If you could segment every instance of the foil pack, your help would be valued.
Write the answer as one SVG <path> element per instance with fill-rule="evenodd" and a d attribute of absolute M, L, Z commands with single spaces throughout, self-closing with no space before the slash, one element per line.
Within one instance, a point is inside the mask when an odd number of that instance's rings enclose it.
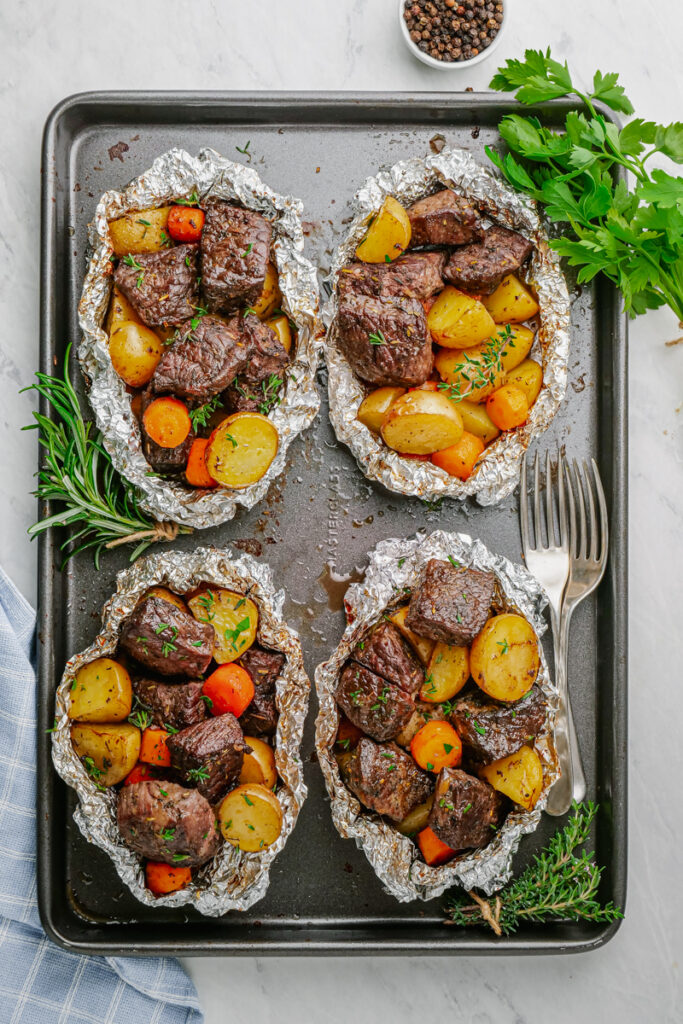
<path fill-rule="evenodd" d="M 345 600 L 348 624 L 340 643 L 329 660 L 316 667 L 315 680 L 320 709 L 316 722 L 316 749 L 330 799 L 333 821 L 342 838 L 352 838 L 364 852 L 387 892 L 402 902 L 433 899 L 454 885 L 491 895 L 511 878 L 512 860 L 522 837 L 536 829 L 550 789 L 560 774 L 554 740 L 554 726 L 560 695 L 550 678 L 547 663 L 541 648 L 541 667 L 537 681 L 545 695 L 548 705 L 545 724 L 534 743 L 543 764 L 544 783 L 540 798 L 531 812 L 515 805 L 487 847 L 457 856 L 445 866 L 431 867 L 422 861 L 414 841 L 398 832 L 392 824 L 362 806 L 343 782 L 333 751 L 340 717 L 334 696 L 341 670 L 353 649 L 368 629 L 377 623 L 388 608 L 405 601 L 408 591 L 416 587 L 428 559 L 454 557 L 461 564 L 496 574 L 494 605 L 497 612 L 508 611 L 523 615 L 541 637 L 546 627 L 541 613 L 547 602 L 542 588 L 527 570 L 488 550 L 479 540 L 472 541 L 468 536 L 439 530 L 426 537 L 422 532 L 409 539 L 390 539 L 380 542 L 371 553 L 364 580 L 349 587 Z"/>
<path fill-rule="evenodd" d="M 298 635 L 283 619 L 284 591 L 275 589 L 270 568 L 246 554 L 234 558 L 229 551 L 212 548 L 200 548 L 188 553 L 173 551 L 142 557 L 133 566 L 117 574 L 117 590 L 102 609 L 102 628 L 91 646 L 69 659 L 57 691 L 52 751 L 54 766 L 63 780 L 76 791 L 79 802 L 73 816 L 83 836 L 109 854 L 120 877 L 138 899 L 148 906 L 181 907 L 189 904 L 206 916 L 215 917 L 249 908 L 264 896 L 269 883 L 269 869 L 291 834 L 306 795 L 300 751 L 310 691 Z M 145 887 L 143 860 L 123 843 L 116 822 L 116 792 L 98 789 L 72 748 L 67 712 L 71 687 L 78 669 L 98 657 L 115 656 L 121 625 L 149 587 L 160 584 L 182 594 L 204 583 L 209 583 L 243 593 L 256 602 L 259 612 L 257 639 L 266 647 L 280 651 L 287 658 L 276 688 L 276 703 L 279 713 L 275 749 L 276 765 L 281 782 L 277 794 L 283 813 L 282 833 L 271 846 L 257 853 L 244 853 L 224 841 L 214 859 L 195 871 L 192 884 L 186 889 L 164 896 L 155 896 Z"/>
<path fill-rule="evenodd" d="M 364 474 L 393 491 L 433 501 L 445 496 L 460 499 L 474 497 L 482 506 L 498 503 L 515 489 L 525 451 L 548 427 L 561 404 L 566 390 L 570 341 L 570 298 L 557 255 L 549 248 L 548 239 L 534 201 L 516 192 L 474 160 L 469 151 L 445 147 L 440 154 L 402 161 L 366 180 L 353 199 L 355 212 L 346 237 L 333 254 L 328 282 L 333 292 L 322 313 L 327 330 L 325 352 L 328 369 L 330 416 L 337 438 L 349 447 Z M 428 461 L 406 459 L 390 449 L 355 418 L 366 391 L 341 351 L 335 320 L 338 307 L 336 281 L 341 268 L 353 260 L 355 249 L 367 230 L 369 220 L 379 211 L 388 194 L 406 205 L 435 191 L 443 184 L 475 203 L 487 225 L 495 222 L 524 234 L 535 246 L 522 277 L 536 292 L 540 308 L 540 325 L 531 354 L 543 364 L 543 386 L 525 425 L 504 434 L 487 446 L 473 474 L 464 483 Z"/>
<path fill-rule="evenodd" d="M 79 322 L 82 334 L 78 355 L 89 389 L 89 400 L 115 468 L 141 491 L 141 506 L 159 521 L 172 521 L 195 528 L 207 528 L 232 519 L 239 505 L 249 509 L 264 497 L 270 485 L 284 470 L 287 450 L 293 439 L 311 424 L 320 406 L 315 377 L 322 341 L 322 330 L 319 319 L 319 292 L 315 267 L 303 256 L 302 201 L 277 194 L 264 183 L 254 169 L 228 160 L 207 147 L 195 157 L 176 147 L 156 159 L 150 169 L 131 182 L 123 191 L 109 191 L 101 197 L 88 233 L 92 249 L 79 306 Z M 189 198 L 195 191 L 201 200 L 209 196 L 240 203 L 270 220 L 273 232 L 273 252 L 277 265 L 284 309 L 299 328 L 296 349 L 286 374 L 281 403 L 268 414 L 279 433 L 279 452 L 263 478 L 243 491 L 220 488 L 208 491 L 195 490 L 171 479 L 154 476 L 142 452 L 140 431 L 125 385 L 112 366 L 103 325 L 112 289 L 113 251 L 107 222 L 133 210 L 156 207 Z"/>

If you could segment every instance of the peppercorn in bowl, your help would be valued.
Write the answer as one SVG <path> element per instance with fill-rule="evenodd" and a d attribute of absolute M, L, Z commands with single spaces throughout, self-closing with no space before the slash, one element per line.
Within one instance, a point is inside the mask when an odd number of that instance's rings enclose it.
<path fill-rule="evenodd" d="M 412 54 L 428 66 L 442 71 L 465 66 L 469 67 L 486 59 L 499 44 L 507 19 L 507 3 L 502 0 L 399 0 L 399 16 L 400 28 L 405 42 Z"/>

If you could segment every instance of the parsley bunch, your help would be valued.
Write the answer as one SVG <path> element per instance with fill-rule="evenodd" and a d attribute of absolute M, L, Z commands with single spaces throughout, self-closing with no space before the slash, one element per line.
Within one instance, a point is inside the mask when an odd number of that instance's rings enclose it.
<path fill-rule="evenodd" d="M 546 128 L 536 116 L 505 115 L 498 129 L 510 152 L 502 157 L 487 146 L 486 153 L 512 185 L 540 202 L 551 222 L 568 226 L 570 231 L 551 241 L 551 247 L 579 269 L 578 283 L 587 282 L 601 272 L 619 288 L 630 317 L 667 304 L 683 322 L 683 179 L 659 169 L 648 170 L 646 163 L 658 152 L 676 163 L 683 163 L 683 124 L 679 122 L 664 126 L 634 117 L 621 130 L 596 109 L 596 101 L 619 113 L 633 114 L 633 108 L 615 74 L 596 71 L 590 93 L 582 93 L 573 83 L 567 65 L 552 59 L 550 49 L 545 52 L 527 49 L 524 60 L 508 60 L 490 82 L 491 89 L 515 92 L 516 99 L 525 105 L 573 95 L 582 101 L 586 111 L 569 111 L 562 133 Z M 623 167 L 636 181 L 632 190 L 624 180 L 615 181 L 615 170 Z"/>

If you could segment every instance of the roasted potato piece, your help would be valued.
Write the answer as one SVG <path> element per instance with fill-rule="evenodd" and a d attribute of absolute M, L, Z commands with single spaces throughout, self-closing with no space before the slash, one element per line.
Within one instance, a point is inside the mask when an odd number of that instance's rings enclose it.
<path fill-rule="evenodd" d="M 192 596 L 187 603 L 194 618 L 201 622 L 209 623 L 214 627 L 215 635 L 212 653 L 216 662 L 220 664 L 232 662 L 242 655 L 254 643 L 258 625 L 258 609 L 254 602 L 240 593 L 221 588 L 205 587 Z"/>
<path fill-rule="evenodd" d="M 251 753 L 245 754 L 239 780 L 240 784 L 255 783 L 261 784 L 271 791 L 277 782 L 277 773 L 273 749 L 260 738 L 245 736 L 245 742 L 251 749 Z"/>
<path fill-rule="evenodd" d="M 125 320 L 110 337 L 109 352 L 113 367 L 124 382 L 132 387 L 142 387 L 151 379 L 161 358 L 164 348 L 163 344 L 155 332 L 141 324 Z"/>
<path fill-rule="evenodd" d="M 469 348 L 491 337 L 496 329 L 494 321 L 482 302 L 460 291 L 452 286 L 446 286 L 433 303 L 427 316 L 427 323 L 434 341 L 446 348 L 459 349 Z"/>
<path fill-rule="evenodd" d="M 482 302 L 496 323 L 520 322 L 528 319 L 535 315 L 539 309 L 538 303 L 530 292 L 513 274 L 506 276 L 496 290 L 490 295 L 483 298 Z"/>
<path fill-rule="evenodd" d="M 473 641 L 470 652 L 470 670 L 475 683 L 492 698 L 505 702 L 514 702 L 524 696 L 536 680 L 540 667 L 539 644 L 535 631 L 528 621 L 518 614 L 503 613 L 489 619 L 484 627 Z"/>
<path fill-rule="evenodd" d="M 141 323 L 137 313 L 133 306 L 125 297 L 115 284 L 112 291 L 110 302 L 105 320 L 104 327 L 106 333 L 110 336 L 125 322 Z"/>
<path fill-rule="evenodd" d="M 480 775 L 495 789 L 526 809 L 531 810 L 537 802 L 543 786 L 543 768 L 541 760 L 534 748 L 524 746 L 519 750 L 480 769 Z"/>
<path fill-rule="evenodd" d="M 121 257 L 131 254 L 149 253 L 161 250 L 170 241 L 167 231 L 168 217 L 171 207 L 160 207 L 155 209 L 150 209 L 128 213 L 120 218 L 109 222 L 110 235 L 115 255 Z"/>
<path fill-rule="evenodd" d="M 435 643 L 432 639 L 420 636 L 408 627 L 405 621 L 410 606 L 404 605 L 393 612 L 387 617 L 391 620 L 412 647 L 420 660 L 425 667 L 430 659 Z"/>
<path fill-rule="evenodd" d="M 358 420 L 375 433 L 379 433 L 384 420 L 393 403 L 405 393 L 406 389 L 401 387 L 385 386 L 376 389 L 369 393 L 359 407 L 357 415 Z"/>
<path fill-rule="evenodd" d="M 387 196 L 379 212 L 371 222 L 366 235 L 356 249 L 356 258 L 367 263 L 384 263 L 398 257 L 409 246 L 411 235 L 411 227 L 408 215 L 403 206 L 392 196 Z"/>
<path fill-rule="evenodd" d="M 261 479 L 267 471 L 277 453 L 279 441 L 277 429 L 266 416 L 255 412 L 238 412 L 224 419 L 210 437 L 206 452 L 206 467 L 211 477 L 223 486 L 238 489 L 247 487 Z"/>
<path fill-rule="evenodd" d="M 249 309 L 262 320 L 267 320 L 282 301 L 277 268 L 272 262 L 269 262 L 267 269 L 263 288 L 258 298 Z"/>
<path fill-rule="evenodd" d="M 484 406 L 467 400 L 463 400 L 457 403 L 457 408 L 462 418 L 464 429 L 482 440 L 486 446 L 501 433 L 489 416 Z"/>
<path fill-rule="evenodd" d="M 131 712 L 133 692 L 129 674 L 123 665 L 108 657 L 102 657 L 94 660 L 81 668 L 76 675 L 70 694 L 70 702 L 67 716 L 71 719 L 86 722 L 117 722 L 125 720 Z"/>
<path fill-rule="evenodd" d="M 492 346 L 498 343 L 498 333 L 485 343 L 463 350 L 438 349 L 435 356 L 436 368 L 443 380 L 454 387 L 458 392 L 458 397 L 468 399 L 472 402 L 482 402 L 495 390 L 502 385 L 505 375 L 521 363 L 527 356 L 533 344 L 534 334 L 530 329 L 522 326 L 511 327 L 510 336 L 501 351 L 497 361 L 491 362 Z"/>
<path fill-rule="evenodd" d="M 188 608 L 183 599 L 177 594 L 165 587 L 161 586 L 153 586 L 146 592 L 140 600 L 142 601 L 150 597 L 157 597 L 174 605 L 181 610 L 187 612 Z"/>
<path fill-rule="evenodd" d="M 440 392 L 416 389 L 406 393 L 392 405 L 382 425 L 381 432 L 382 438 L 389 447 L 401 453 L 410 454 L 430 454 L 455 444 L 463 434 L 463 424 L 456 405 Z"/>
<path fill-rule="evenodd" d="M 426 670 L 426 676 L 425 681 L 420 691 L 420 700 L 437 703 L 449 700 L 463 688 L 470 677 L 469 654 L 469 647 L 449 645 L 442 642 L 437 642 L 434 648 Z"/>
<path fill-rule="evenodd" d="M 140 749 L 141 731 L 131 724 L 90 724 L 77 722 L 71 728 L 71 738 L 74 749 L 91 778 L 100 786 L 109 787 L 121 782 L 129 773 L 137 762 Z"/>
<path fill-rule="evenodd" d="M 503 385 L 511 384 L 515 385 L 523 391 L 526 397 L 529 408 L 533 405 L 537 398 L 542 386 L 543 378 L 543 371 L 539 363 L 532 359 L 526 359 L 521 364 L 505 375 Z"/>
<path fill-rule="evenodd" d="M 276 795 L 269 789 L 262 785 L 253 783 L 238 786 L 225 797 L 220 805 L 218 813 L 218 823 L 225 840 L 231 844 L 246 852 L 256 852 L 269 846 L 279 837 L 282 827 L 282 810 Z"/>
<path fill-rule="evenodd" d="M 266 320 L 267 325 L 276 333 L 281 343 L 289 354 L 292 348 L 294 333 L 289 318 L 284 314 L 279 314 Z"/>
<path fill-rule="evenodd" d="M 397 830 L 404 835 L 413 835 L 426 827 L 428 818 L 434 801 L 434 796 L 432 795 L 423 803 L 418 805 L 400 822 L 396 826 Z"/>

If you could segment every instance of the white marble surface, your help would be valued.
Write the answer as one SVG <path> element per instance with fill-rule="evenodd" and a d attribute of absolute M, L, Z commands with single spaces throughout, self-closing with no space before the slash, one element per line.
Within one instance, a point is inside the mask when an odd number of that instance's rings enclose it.
<path fill-rule="evenodd" d="M 529 47 L 551 45 L 556 56 L 567 57 L 578 79 L 586 81 L 596 67 L 618 70 L 640 116 L 665 122 L 681 118 L 683 8 L 670 0 L 572 0 L 510 0 L 511 25 L 494 59 L 473 69 L 445 74 L 425 68 L 407 54 L 398 33 L 395 0 L 145 0 L 71 0 L 0 3 L 0 292 L 4 327 L 0 334 L 0 476 L 5 502 L 0 539 L 0 562 L 33 601 L 36 549 L 27 543 L 26 529 L 33 518 L 32 479 L 36 459 L 34 435 L 18 432 L 30 415 L 30 399 L 17 391 L 30 380 L 38 358 L 39 176 L 41 129 L 49 111 L 63 96 L 81 90 L 134 88 L 410 90 L 484 88 L 496 63 Z M 422 1018 L 501 1024 L 588 1021 L 661 1024 L 683 1020 L 680 965 L 683 949 L 683 802 L 681 798 L 683 697 L 680 678 L 681 530 L 683 526 L 682 419 L 683 346 L 665 347 L 664 342 L 679 333 L 670 313 L 660 312 L 643 317 L 631 328 L 630 497 L 630 817 L 628 917 L 615 939 L 600 951 L 571 958 L 521 959 L 276 959 L 190 960 L 209 1024 L 221 1021 L 343 1021 L 350 1013 L 358 1024 L 390 1018 L 398 1024 Z"/>

